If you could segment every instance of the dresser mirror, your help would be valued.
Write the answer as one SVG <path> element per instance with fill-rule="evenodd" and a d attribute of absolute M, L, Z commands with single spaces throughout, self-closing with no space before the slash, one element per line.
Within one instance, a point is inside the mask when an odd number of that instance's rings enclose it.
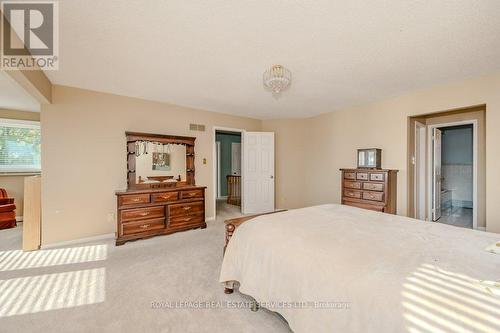
<path fill-rule="evenodd" d="M 156 142 L 146 141 L 136 141 L 136 184 L 153 184 L 159 182 L 173 182 L 186 180 L 186 146 L 179 144 L 164 144 Z"/>
<path fill-rule="evenodd" d="M 143 188 L 166 188 L 190 185 L 194 185 L 194 146 L 195 138 L 146 133 L 126 132 L 127 143 L 128 187 L 132 189 Z"/>
<path fill-rule="evenodd" d="M 358 154 L 357 159 L 358 163 L 357 161 L 358 168 L 379 169 L 381 168 L 381 155 L 382 149 L 371 148 L 369 149 L 358 149 L 357 154 Z"/>

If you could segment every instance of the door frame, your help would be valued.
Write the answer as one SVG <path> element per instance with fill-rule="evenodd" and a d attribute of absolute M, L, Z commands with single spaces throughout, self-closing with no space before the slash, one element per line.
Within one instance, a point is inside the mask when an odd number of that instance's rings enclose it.
<path fill-rule="evenodd" d="M 477 229 L 478 205 L 478 147 L 478 121 L 475 119 L 469 120 L 441 123 L 428 125 L 427 141 L 427 168 L 429 172 L 427 174 L 427 203 L 428 207 L 427 212 L 427 222 L 432 220 L 432 185 L 433 179 L 432 180 L 433 157 L 432 159 L 433 150 L 432 137 L 434 128 L 452 127 L 462 125 L 473 125 L 473 229 Z"/>
<path fill-rule="evenodd" d="M 216 159 L 217 155 L 216 146 L 216 131 L 240 133 L 241 137 L 241 165 L 243 165 L 244 159 L 244 133 L 247 131 L 243 129 L 231 128 L 220 126 L 213 126 L 212 135 L 212 150 L 213 172 L 213 200 L 212 204 L 213 206 L 214 216 L 209 218 L 209 220 L 215 219 L 217 215 L 216 205 L 217 197 L 217 163 Z M 242 208 L 244 200 L 243 182 L 244 172 L 242 167 L 241 174 L 241 190 L 240 188 L 241 196 L 241 201 L 240 212 Z"/>
<path fill-rule="evenodd" d="M 427 149 L 426 144 L 427 132 L 427 126 L 423 123 L 419 121 L 415 121 L 414 132 L 415 133 L 414 140 L 414 190 L 414 218 L 422 220 L 426 220 L 427 216 L 426 188 L 427 184 L 426 175 L 426 153 Z M 420 185 L 423 180 L 424 186 L 420 189 Z M 419 208 L 423 203 L 423 210 Z M 423 148 L 423 155 L 421 152 Z"/>

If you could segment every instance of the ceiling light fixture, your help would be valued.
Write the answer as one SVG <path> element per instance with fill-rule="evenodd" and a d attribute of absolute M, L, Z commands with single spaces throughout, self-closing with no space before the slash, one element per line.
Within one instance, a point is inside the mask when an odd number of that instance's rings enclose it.
<path fill-rule="evenodd" d="M 266 70 L 263 75 L 263 83 L 266 89 L 270 90 L 276 98 L 281 92 L 289 87 L 291 83 L 291 72 L 282 65 L 273 65 L 270 69 Z"/>

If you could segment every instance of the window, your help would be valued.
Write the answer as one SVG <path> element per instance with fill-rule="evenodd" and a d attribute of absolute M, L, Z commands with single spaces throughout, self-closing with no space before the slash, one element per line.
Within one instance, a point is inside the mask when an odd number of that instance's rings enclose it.
<path fill-rule="evenodd" d="M 41 149 L 40 138 L 40 122 L 18 120 L 0 119 L 0 172 L 14 173 L 17 172 L 40 172 L 41 168 L 40 147 Z"/>

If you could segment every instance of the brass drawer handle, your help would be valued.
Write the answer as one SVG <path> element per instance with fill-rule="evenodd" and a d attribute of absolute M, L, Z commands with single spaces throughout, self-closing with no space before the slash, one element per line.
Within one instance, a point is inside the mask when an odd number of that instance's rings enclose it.
<path fill-rule="evenodd" d="M 190 194 L 189 192 L 189 196 L 194 196 L 198 193 L 191 192 Z"/>
<path fill-rule="evenodd" d="M 135 202 L 139 202 L 142 200 L 139 198 L 133 198 L 132 201 Z"/>
<path fill-rule="evenodd" d="M 172 197 L 168 196 L 162 196 L 160 198 L 165 199 L 169 199 Z"/>
<path fill-rule="evenodd" d="M 186 218 L 182 220 L 186 222 L 189 221 L 193 218 Z"/>
<path fill-rule="evenodd" d="M 187 206 L 182 208 L 185 210 L 186 210 L 186 211 L 191 209 L 193 207 Z"/>
<path fill-rule="evenodd" d="M 141 225 L 140 228 L 145 229 L 149 228 L 150 226 L 150 224 L 143 224 L 145 225 Z"/>
<path fill-rule="evenodd" d="M 146 216 L 150 214 L 149 212 L 144 212 L 140 214 L 142 216 Z"/>

